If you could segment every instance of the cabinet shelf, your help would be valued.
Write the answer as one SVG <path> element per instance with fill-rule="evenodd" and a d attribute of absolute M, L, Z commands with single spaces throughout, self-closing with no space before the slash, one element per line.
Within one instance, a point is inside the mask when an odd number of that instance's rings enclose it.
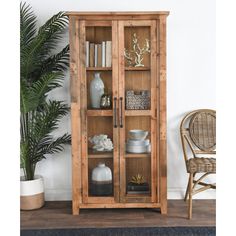
<path fill-rule="evenodd" d="M 150 197 L 150 192 L 148 193 L 138 193 L 140 194 L 134 193 L 127 193 L 126 196 L 128 198 L 137 198 Z"/>
<path fill-rule="evenodd" d="M 125 156 L 127 158 L 144 158 L 151 157 L 151 153 L 126 153 Z"/>
<path fill-rule="evenodd" d="M 150 116 L 152 115 L 152 111 L 150 110 L 125 110 L 125 116 Z"/>
<path fill-rule="evenodd" d="M 87 115 L 90 116 L 113 116 L 113 111 L 111 110 L 102 110 L 96 109 L 98 110 L 94 109 L 90 109 L 88 110 L 87 111 Z"/>
<path fill-rule="evenodd" d="M 87 67 L 86 70 L 89 71 L 111 71 L 112 69 L 112 67 Z"/>
<path fill-rule="evenodd" d="M 149 71 L 150 69 L 150 67 L 125 67 L 125 71 Z"/>
<path fill-rule="evenodd" d="M 88 158 L 113 158 L 113 152 L 104 152 L 94 151 L 93 149 L 89 149 L 88 152 Z"/>

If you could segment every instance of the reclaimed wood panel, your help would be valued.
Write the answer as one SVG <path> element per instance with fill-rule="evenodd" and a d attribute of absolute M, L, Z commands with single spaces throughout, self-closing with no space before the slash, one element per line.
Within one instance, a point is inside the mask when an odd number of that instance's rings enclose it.
<path fill-rule="evenodd" d="M 80 105 L 80 101 L 78 92 L 80 89 L 80 84 L 78 81 L 78 54 L 75 52 L 79 51 L 78 36 L 78 27 L 79 29 L 78 20 L 77 22 L 74 16 L 70 16 L 69 26 L 70 36 L 70 48 L 72 51 L 70 54 L 70 80 L 71 102 L 71 131 L 72 143 L 71 141 L 72 149 L 72 183 L 73 187 L 72 192 L 72 196 L 73 202 L 72 207 L 72 211 L 74 215 L 79 215 L 79 205 L 82 201 L 81 192 L 82 186 L 81 179 L 79 174 L 77 174 L 81 172 L 81 154 L 80 156 L 81 149 L 80 140 L 81 128 Z"/>
<path fill-rule="evenodd" d="M 159 152 L 160 156 L 160 191 L 161 213 L 163 214 L 167 214 L 167 162 L 166 158 L 167 154 L 166 131 L 166 17 L 162 16 L 160 18 L 160 38 L 159 42 L 160 48 L 160 99 L 160 121 L 159 125 L 160 129 L 160 146 L 159 144 L 160 150 Z"/>

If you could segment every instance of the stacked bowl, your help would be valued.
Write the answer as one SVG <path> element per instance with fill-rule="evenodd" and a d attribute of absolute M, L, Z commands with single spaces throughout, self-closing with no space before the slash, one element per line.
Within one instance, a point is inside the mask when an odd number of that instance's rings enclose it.
<path fill-rule="evenodd" d="M 127 140 L 126 147 L 126 152 L 133 153 L 145 153 L 150 152 L 150 148 L 151 148 L 149 139 L 146 139 L 147 135 L 148 135 L 148 131 L 142 130 L 130 130 L 129 133 L 129 137 L 131 137 Z"/>

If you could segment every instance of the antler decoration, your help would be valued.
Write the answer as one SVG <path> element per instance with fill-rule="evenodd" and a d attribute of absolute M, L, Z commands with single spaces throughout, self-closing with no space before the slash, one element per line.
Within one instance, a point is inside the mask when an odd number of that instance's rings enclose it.
<path fill-rule="evenodd" d="M 128 51 L 129 50 L 125 49 L 124 54 L 125 58 L 126 58 L 129 65 L 130 66 L 140 67 L 144 67 L 144 64 L 142 64 L 143 59 L 143 55 L 146 53 L 150 53 L 150 47 L 149 40 L 147 39 L 145 39 L 145 42 L 143 47 L 141 48 L 138 42 L 138 39 L 136 33 L 134 33 L 133 36 L 132 43 L 133 41 L 133 46 L 132 50 Z M 134 59 L 132 56 L 130 55 L 134 55 Z"/>

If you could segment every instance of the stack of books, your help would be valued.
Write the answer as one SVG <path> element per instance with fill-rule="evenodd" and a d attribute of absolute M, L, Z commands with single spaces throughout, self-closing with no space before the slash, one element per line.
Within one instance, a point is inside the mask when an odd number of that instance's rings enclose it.
<path fill-rule="evenodd" d="M 86 67 L 111 67 L 112 63 L 112 42 L 110 41 L 104 41 L 100 44 L 96 44 L 88 41 L 86 41 Z"/>
<path fill-rule="evenodd" d="M 137 184 L 130 182 L 129 182 L 127 186 L 127 194 L 150 194 L 150 191 L 148 183 Z"/>

